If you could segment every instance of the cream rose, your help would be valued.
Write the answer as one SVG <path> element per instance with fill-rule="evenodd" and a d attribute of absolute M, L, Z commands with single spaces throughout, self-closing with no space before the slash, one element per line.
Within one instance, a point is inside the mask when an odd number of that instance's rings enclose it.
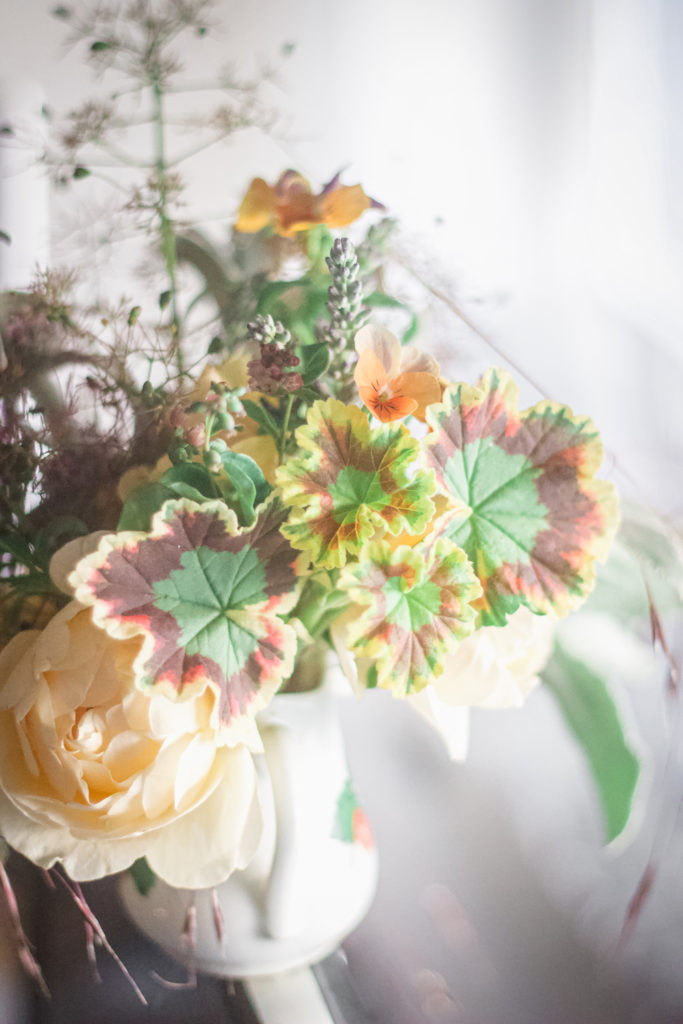
<path fill-rule="evenodd" d="M 422 692 L 408 697 L 409 703 L 439 731 L 452 758 L 463 761 L 467 753 L 469 738 L 469 707 L 496 709 L 521 707 L 528 695 L 539 683 L 538 674 L 546 664 L 552 650 L 556 621 L 552 615 L 538 616 L 521 606 L 502 627 L 485 626 L 468 636 L 447 659 L 443 674 Z"/>
<path fill-rule="evenodd" d="M 186 700 L 175 702 L 161 694 L 145 694 L 134 686 L 133 664 L 142 639 L 116 640 L 93 624 L 90 610 L 72 601 L 41 631 L 19 633 L 0 654 L 0 831 L 9 844 L 40 866 L 49 867 L 59 860 L 74 880 L 91 880 L 126 868 L 143 855 L 161 878 L 176 887 L 198 888 L 215 885 L 249 862 L 260 838 L 261 818 L 252 753 L 245 744 L 230 748 L 211 724 L 217 696 L 210 686 Z"/>
<path fill-rule="evenodd" d="M 460 643 L 456 650 L 447 657 L 443 673 L 421 692 L 407 696 L 405 700 L 440 732 L 452 758 L 462 760 L 466 756 L 469 730 L 469 717 L 467 709 L 471 707 L 498 708 L 520 707 L 530 692 L 539 682 L 538 674 L 545 665 L 552 650 L 556 621 L 552 615 L 538 616 L 521 606 L 509 619 L 504 627 L 481 627 Z M 354 609 L 332 627 L 332 636 L 342 667 L 354 690 L 359 695 L 364 692 L 364 682 L 371 663 L 368 659 L 353 657 L 346 646 L 346 627 L 350 618 L 358 613 Z"/>
<path fill-rule="evenodd" d="M 539 616 L 521 606 L 502 627 L 488 626 L 482 627 L 465 639 L 447 659 L 443 674 L 435 680 L 433 687 L 440 700 L 452 706 L 495 708 L 520 707 L 539 681 L 538 674 L 545 665 L 552 650 L 556 621 L 552 615 Z"/>

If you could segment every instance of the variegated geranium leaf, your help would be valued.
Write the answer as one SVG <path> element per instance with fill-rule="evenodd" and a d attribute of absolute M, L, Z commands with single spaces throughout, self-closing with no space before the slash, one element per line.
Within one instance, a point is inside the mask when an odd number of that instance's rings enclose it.
<path fill-rule="evenodd" d="M 476 388 L 462 383 L 447 389 L 442 404 L 430 406 L 426 418 L 432 430 L 428 440 L 428 457 L 445 492 L 462 503 L 462 514 L 448 517 L 445 533 L 466 551 L 485 590 L 480 606 L 483 624 L 501 624 L 522 603 L 536 613 L 564 615 L 582 602 L 594 585 L 594 561 L 605 558 L 618 523 L 618 503 L 614 486 L 594 477 L 604 454 L 596 427 L 587 417 L 574 416 L 569 408 L 545 400 L 523 412 L 518 412 L 518 390 L 510 375 L 494 368 L 486 373 Z"/>
<path fill-rule="evenodd" d="M 347 639 L 353 653 L 373 660 L 372 677 L 376 684 L 400 696 L 420 691 L 442 673 L 444 656 L 473 630 L 477 614 L 471 603 L 481 595 L 481 587 L 464 552 L 446 538 L 428 544 L 422 543 L 413 549 L 403 545 L 394 551 L 386 541 L 369 544 L 359 564 L 342 572 L 340 584 L 357 604 L 366 606 L 356 620 L 348 626 Z"/>
<path fill-rule="evenodd" d="M 160 687 L 171 697 L 181 698 L 193 687 L 209 683 L 219 692 L 219 720 L 236 740 L 256 712 L 268 702 L 282 681 L 290 674 L 296 647 L 296 631 L 277 614 L 289 611 L 295 599 L 295 552 L 279 531 L 287 512 L 277 499 L 262 506 L 253 528 L 240 530 L 235 515 L 221 502 L 198 503 L 184 500 L 167 502 L 153 518 L 150 533 L 122 532 L 103 537 L 96 552 L 80 561 L 69 578 L 78 601 L 93 607 L 94 621 L 114 637 L 142 636 L 141 650 L 135 664 L 136 682 L 141 689 Z"/>
<path fill-rule="evenodd" d="M 434 473 L 416 465 L 420 450 L 419 444 L 401 424 L 387 424 L 372 430 L 366 416 L 359 408 L 331 399 L 324 402 L 316 402 L 309 411 L 306 424 L 297 430 L 296 437 L 301 453 L 278 468 L 276 478 L 285 502 L 292 507 L 288 522 L 282 531 L 295 547 L 308 553 L 316 566 L 329 568 L 343 566 L 349 557 L 357 556 L 368 539 L 379 533 L 421 533 L 433 515 L 434 506 L 430 496 L 435 490 Z"/>

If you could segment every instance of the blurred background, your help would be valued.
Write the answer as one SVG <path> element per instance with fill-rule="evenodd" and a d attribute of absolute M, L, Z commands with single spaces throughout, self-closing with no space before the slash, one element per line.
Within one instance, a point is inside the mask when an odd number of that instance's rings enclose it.
<path fill-rule="evenodd" d="M 348 0 L 344 5 L 318 0 L 218 0 L 210 33 L 182 53 L 189 78 L 205 79 L 227 62 L 253 78 L 272 68 L 264 98 L 275 115 L 269 132 L 248 128 L 187 165 L 186 219 L 224 238 L 251 177 L 272 180 L 292 166 L 320 187 L 341 169 L 400 220 L 400 287 L 423 305 L 421 344 L 438 354 L 449 375 L 471 379 L 494 361 L 513 369 L 529 404 L 544 394 L 593 417 L 606 441 L 609 473 L 624 492 L 679 524 L 683 513 L 683 286 L 683 2 L 670 0 Z M 380 847 L 382 874 L 376 907 L 346 947 L 356 983 L 379 1021 L 530 1024 L 683 1021 L 683 834 L 676 814 L 683 791 L 679 715 L 665 705 L 665 665 L 639 645 L 639 662 L 615 667 L 612 682 L 646 768 L 635 829 L 614 849 L 602 849 L 599 811 L 587 769 L 548 694 L 539 689 L 521 711 L 473 713 L 470 757 L 465 765 L 452 765 L 433 733 L 387 696 L 346 708 L 350 756 Z M 83 47 L 65 45 L 65 25 L 51 17 L 52 0 L 4 4 L 0 42 L 3 115 L 44 102 L 56 116 L 102 90 L 84 64 Z M 93 253 L 87 285 L 101 295 L 139 294 L 137 265 L 106 214 L 112 200 L 89 184 L 85 205 L 75 188 L 49 195 L 49 248 L 39 204 L 47 200 L 39 183 L 29 209 L 22 207 L 28 274 L 36 259 L 68 264 L 83 245 Z M 624 914 L 654 846 L 660 872 L 633 936 L 617 950 Z M 11 181 L 30 171 L 30 151 L 4 155 L 0 208 L 6 220 L 18 212 Z M 683 651 L 680 615 L 671 626 L 670 644 Z M 419 285 L 426 280 L 446 302 Z"/>

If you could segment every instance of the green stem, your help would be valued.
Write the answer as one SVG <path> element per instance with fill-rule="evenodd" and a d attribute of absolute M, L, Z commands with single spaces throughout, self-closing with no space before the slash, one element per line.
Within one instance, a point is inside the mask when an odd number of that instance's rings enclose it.
<path fill-rule="evenodd" d="M 165 152 L 165 125 L 163 109 L 163 92 L 158 79 L 153 79 L 152 87 L 155 133 L 155 167 L 157 175 L 157 184 L 159 195 L 159 216 L 161 240 L 161 250 L 167 273 L 170 296 L 171 326 L 175 336 L 176 348 L 176 364 L 180 375 L 184 372 L 183 355 L 180 334 L 180 324 L 178 312 L 176 270 L 177 266 L 174 224 L 168 208 L 168 185 L 167 172 L 168 168 Z"/>
<path fill-rule="evenodd" d="M 290 393 L 288 397 L 284 415 L 282 430 L 279 443 L 278 444 L 278 455 L 281 460 L 285 450 L 287 438 L 287 433 L 295 396 Z"/>

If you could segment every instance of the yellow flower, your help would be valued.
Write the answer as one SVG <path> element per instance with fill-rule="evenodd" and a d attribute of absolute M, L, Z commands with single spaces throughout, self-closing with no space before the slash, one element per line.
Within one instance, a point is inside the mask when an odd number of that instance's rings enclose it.
<path fill-rule="evenodd" d="M 355 336 L 355 346 L 359 357 L 354 376 L 362 400 L 369 410 L 381 421 L 386 422 L 404 418 L 411 414 L 424 421 L 426 406 L 441 400 L 441 386 L 439 380 L 439 367 L 434 359 L 411 346 L 402 348 L 398 338 L 385 328 L 374 325 L 366 325 Z"/>
<path fill-rule="evenodd" d="M 118 641 L 93 624 L 90 610 L 73 601 L 50 621 L 42 632 L 31 630 L 18 634 L 0 655 L 0 831 L 11 846 L 46 869 L 59 860 L 74 880 L 91 880 L 126 868 L 145 855 L 154 871 L 172 886 L 192 888 L 216 885 L 252 858 L 261 833 L 261 819 L 252 753 L 244 743 L 230 748 L 217 727 L 217 695 L 209 685 L 187 700 L 175 702 L 160 694 L 147 695 L 134 687 L 133 662 L 140 649 L 141 637 Z"/>
<path fill-rule="evenodd" d="M 344 227 L 355 221 L 372 205 L 378 205 L 366 195 L 360 185 L 350 186 L 340 186 L 338 175 L 317 195 L 312 192 L 309 182 L 296 171 L 286 170 L 272 187 L 263 178 L 257 178 L 252 181 L 241 203 L 235 228 L 242 233 L 254 233 L 268 227 L 281 237 L 290 237 L 321 223 L 333 229 Z"/>
<path fill-rule="evenodd" d="M 258 435 L 258 424 L 247 415 L 237 419 L 236 424 L 241 429 L 232 432 L 222 431 L 215 436 L 224 440 L 229 447 L 236 452 L 248 455 L 256 461 L 270 485 L 274 485 L 275 470 L 279 462 L 276 444 L 271 436 Z M 247 365 L 250 355 L 244 350 L 239 350 L 219 364 L 210 363 L 205 365 L 192 390 L 183 400 L 183 405 L 189 406 L 195 402 L 206 400 L 213 383 L 223 382 L 233 389 L 246 386 L 248 381 Z M 118 484 L 118 498 L 124 503 L 137 487 L 159 480 L 172 464 L 168 456 L 164 455 L 153 465 L 140 465 L 132 467 L 123 474 Z M 183 418 L 183 426 L 188 429 L 202 422 L 204 415 L 186 413 Z M 255 400 L 260 397 L 256 392 L 249 392 L 243 397 Z"/>

